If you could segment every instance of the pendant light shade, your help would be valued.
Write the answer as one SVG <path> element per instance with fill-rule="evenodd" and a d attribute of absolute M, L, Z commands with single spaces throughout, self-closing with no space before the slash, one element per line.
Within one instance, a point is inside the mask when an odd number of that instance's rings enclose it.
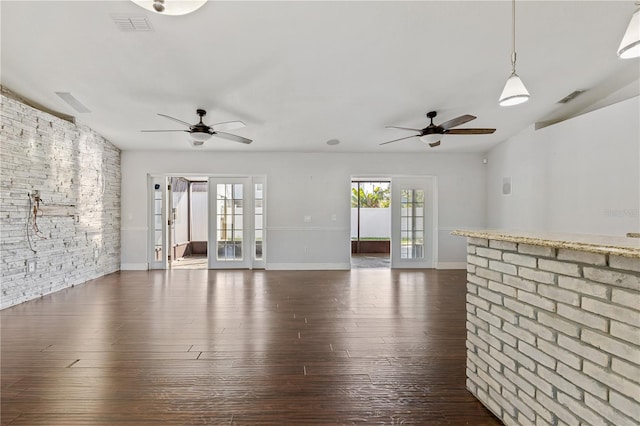
<path fill-rule="evenodd" d="M 637 2 L 638 9 L 634 13 L 628 26 L 617 52 L 618 56 L 624 59 L 640 57 L 640 2 Z"/>
<path fill-rule="evenodd" d="M 207 0 L 131 0 L 136 4 L 150 11 L 165 15 L 184 15 L 192 12 L 203 6 Z"/>
<path fill-rule="evenodd" d="M 529 99 L 530 95 L 519 76 L 514 71 L 507 81 L 499 99 L 499 104 L 502 106 L 511 106 L 526 102 Z"/>
<path fill-rule="evenodd" d="M 508 79 L 500 96 L 499 101 L 499 106 L 512 106 L 526 102 L 530 97 L 530 95 L 524 84 L 516 72 L 516 39 L 515 0 L 512 0 L 512 51 L 511 58 L 512 72 Z"/>

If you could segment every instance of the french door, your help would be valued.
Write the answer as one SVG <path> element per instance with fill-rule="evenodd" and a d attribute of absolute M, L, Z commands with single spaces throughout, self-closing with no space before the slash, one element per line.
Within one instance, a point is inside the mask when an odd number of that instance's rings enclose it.
<path fill-rule="evenodd" d="M 209 183 L 210 202 L 209 207 L 209 240 L 210 244 L 209 263 L 209 269 L 248 268 L 252 267 L 251 239 L 253 200 L 251 193 L 251 178 L 210 178 Z"/>
<path fill-rule="evenodd" d="M 392 224 L 391 239 L 391 268 L 433 268 L 435 264 L 434 259 L 434 249 L 436 241 L 434 239 L 435 215 L 434 196 L 434 183 L 432 177 L 398 177 L 392 178 L 391 191 L 392 196 L 391 207 Z"/>
<path fill-rule="evenodd" d="M 208 269 L 234 269 L 265 268 L 266 244 L 264 230 L 266 183 L 264 177 L 208 177 L 208 210 L 207 214 L 208 228 Z M 169 257 L 172 252 L 171 230 L 173 216 L 171 206 L 171 190 L 167 184 L 168 176 L 148 176 L 149 192 L 149 269 L 169 269 L 173 260 Z"/>

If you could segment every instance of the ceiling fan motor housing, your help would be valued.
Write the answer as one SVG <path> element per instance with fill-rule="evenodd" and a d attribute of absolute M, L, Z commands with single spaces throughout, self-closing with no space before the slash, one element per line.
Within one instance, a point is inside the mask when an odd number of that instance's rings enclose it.
<path fill-rule="evenodd" d="M 203 123 L 202 119 L 206 114 L 206 110 L 202 109 L 197 109 L 196 112 L 200 119 L 199 123 L 195 124 L 190 127 L 190 133 L 193 138 L 201 144 L 206 140 L 207 140 L 215 133 L 211 127 Z"/>

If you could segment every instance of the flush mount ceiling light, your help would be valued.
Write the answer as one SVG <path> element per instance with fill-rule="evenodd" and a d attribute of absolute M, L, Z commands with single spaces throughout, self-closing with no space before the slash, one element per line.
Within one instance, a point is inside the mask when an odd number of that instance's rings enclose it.
<path fill-rule="evenodd" d="M 150 11 L 165 15 L 184 15 L 193 12 L 203 6 L 207 0 L 131 0 L 136 4 Z"/>
<path fill-rule="evenodd" d="M 515 18 L 515 0 L 512 0 L 512 52 L 511 56 L 512 72 L 506 83 L 499 100 L 499 104 L 502 106 L 510 106 L 519 104 L 525 102 L 529 99 L 530 95 L 519 76 L 516 74 L 516 46 L 515 41 L 516 41 Z"/>
<path fill-rule="evenodd" d="M 636 10 L 632 16 L 617 52 L 618 57 L 625 59 L 640 57 L 640 2 L 636 2 Z"/>

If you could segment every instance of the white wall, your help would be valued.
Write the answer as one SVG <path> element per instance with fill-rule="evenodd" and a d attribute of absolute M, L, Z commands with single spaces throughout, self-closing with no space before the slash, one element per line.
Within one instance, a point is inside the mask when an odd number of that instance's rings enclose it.
<path fill-rule="evenodd" d="M 640 99 L 636 97 L 537 131 L 529 128 L 488 152 L 487 198 L 488 226 L 494 228 L 614 235 L 624 235 L 628 232 L 640 232 Z M 512 195 L 502 195 L 502 177 L 512 177 Z"/>
<path fill-rule="evenodd" d="M 208 201 L 208 192 L 200 192 L 192 191 L 192 214 L 191 221 L 192 230 L 191 241 L 207 241 L 208 229 L 207 211 Z"/>
<path fill-rule="evenodd" d="M 147 236 L 146 173 L 167 173 L 237 175 L 264 175 L 267 179 L 267 268 L 348 268 L 350 261 L 350 218 L 351 176 L 437 175 L 439 215 L 439 261 L 445 264 L 466 262 L 466 239 L 449 235 L 452 229 L 484 227 L 486 218 L 485 169 L 480 154 L 334 154 L 312 153 L 243 153 L 198 151 L 188 152 L 142 152 L 128 151 L 122 153 L 122 269 L 146 268 L 147 256 Z M 303 219 L 307 214 L 313 220 L 307 224 Z M 337 221 L 330 219 L 335 213 Z"/>

